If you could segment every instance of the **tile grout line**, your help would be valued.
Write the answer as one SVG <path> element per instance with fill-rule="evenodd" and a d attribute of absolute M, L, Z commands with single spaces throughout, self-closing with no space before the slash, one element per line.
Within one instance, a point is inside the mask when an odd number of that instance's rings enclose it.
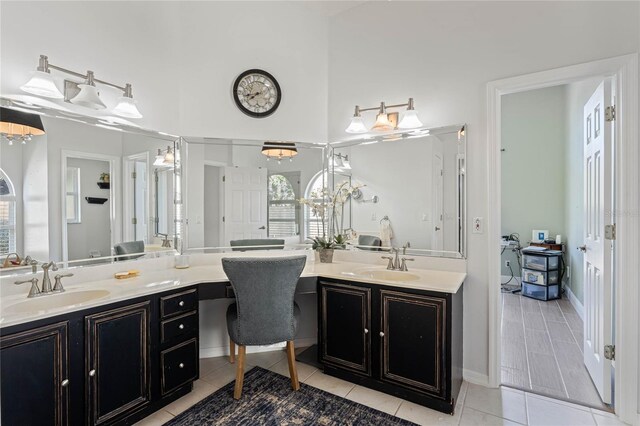
<path fill-rule="evenodd" d="M 531 367 L 529 358 L 529 354 L 528 347 L 526 339 L 526 329 L 524 321 L 524 312 L 522 304 L 522 296 L 518 296 L 518 299 L 521 312 L 521 321 L 523 332 L 523 339 L 525 350 L 525 356 L 527 364 L 527 372 L 529 379 L 529 387 L 532 391 L 533 387 L 532 384 L 531 371 Z"/>
<path fill-rule="evenodd" d="M 550 333 L 549 328 L 546 317 L 542 312 L 543 320 L 545 327 L 546 331 L 549 338 L 554 359 L 559 372 L 563 388 L 564 388 L 564 397 L 569 398 L 568 391 L 566 385 L 564 376 L 559 364 L 556 353 Z M 554 300 L 555 305 L 560 309 L 560 308 L 556 301 Z"/>

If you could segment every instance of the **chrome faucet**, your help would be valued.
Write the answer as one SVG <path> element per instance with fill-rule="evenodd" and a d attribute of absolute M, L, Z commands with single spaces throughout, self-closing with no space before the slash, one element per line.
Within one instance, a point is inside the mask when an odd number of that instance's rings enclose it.
<path fill-rule="evenodd" d="M 31 288 L 27 297 L 30 298 L 36 297 L 42 295 L 41 291 L 38 287 L 38 278 L 35 278 L 35 277 L 30 279 L 21 281 L 16 281 L 15 284 L 17 285 L 29 282 L 32 284 Z"/>
<path fill-rule="evenodd" d="M 168 237 L 168 234 L 158 233 L 157 234 L 158 236 L 162 236 L 163 238 L 161 246 L 163 248 L 171 248 L 171 242 Z"/>
<path fill-rule="evenodd" d="M 64 292 L 65 290 L 62 285 L 61 279 L 64 277 L 70 277 L 74 275 L 73 273 L 68 273 L 66 274 L 59 274 L 55 275 L 54 280 L 55 278 L 55 283 L 52 292 Z"/>
<path fill-rule="evenodd" d="M 388 259 L 389 261 L 387 267 L 388 270 L 400 270 L 399 249 L 392 246 L 391 251 L 391 253 L 395 255 L 393 256 L 382 256 L 383 259 Z"/>
<path fill-rule="evenodd" d="M 57 271 L 58 268 L 54 261 L 50 261 L 49 263 L 45 263 L 41 265 L 44 272 L 43 280 L 42 285 L 42 291 L 41 289 L 42 294 L 47 294 L 52 292 L 51 281 L 49 275 L 49 267 L 53 271 Z"/>
<path fill-rule="evenodd" d="M 414 259 L 412 258 L 406 258 L 404 257 L 400 260 L 402 261 L 399 270 L 402 271 L 408 271 L 408 269 L 406 263 L 408 261 L 414 261 Z"/>

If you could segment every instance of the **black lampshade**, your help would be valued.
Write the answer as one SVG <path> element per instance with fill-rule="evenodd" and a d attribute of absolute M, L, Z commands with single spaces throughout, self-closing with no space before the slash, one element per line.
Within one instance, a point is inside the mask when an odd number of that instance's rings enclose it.
<path fill-rule="evenodd" d="M 295 143 L 285 142 L 275 142 L 269 141 L 264 143 L 261 152 L 268 157 L 279 158 L 290 158 L 298 154 L 297 149 Z"/>
<path fill-rule="evenodd" d="M 30 134 L 30 135 L 37 136 L 45 134 L 43 123 L 39 115 L 22 112 L 3 107 L 0 107 L 0 133 L 8 135 L 13 135 L 22 136 Z"/>

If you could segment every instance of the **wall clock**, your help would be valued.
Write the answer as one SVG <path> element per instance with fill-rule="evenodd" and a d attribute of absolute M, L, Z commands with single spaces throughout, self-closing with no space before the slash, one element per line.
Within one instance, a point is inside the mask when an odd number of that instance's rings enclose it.
<path fill-rule="evenodd" d="M 280 87 L 276 79 L 268 72 L 258 69 L 252 69 L 244 72 L 237 77 L 233 86 L 233 96 L 236 104 L 243 113 L 255 118 L 264 118 L 274 113 L 277 109 L 280 103 L 282 94 Z"/>

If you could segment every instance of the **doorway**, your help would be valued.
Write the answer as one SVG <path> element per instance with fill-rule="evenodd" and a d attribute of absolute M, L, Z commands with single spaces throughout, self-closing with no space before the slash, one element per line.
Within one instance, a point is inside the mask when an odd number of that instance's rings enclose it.
<path fill-rule="evenodd" d="M 615 281 L 619 284 L 614 294 L 615 312 L 611 319 L 616 330 L 615 393 L 615 410 L 622 420 L 629 422 L 635 421 L 637 402 L 637 333 L 627 324 L 636 324 L 638 320 L 637 304 L 638 296 L 635 273 L 639 250 L 637 237 L 638 215 L 620 214 L 616 212 L 638 211 L 638 178 L 637 163 L 640 155 L 636 143 L 638 132 L 637 120 L 624 118 L 637 116 L 638 104 L 637 85 L 637 55 L 625 56 L 495 81 L 488 84 L 488 119 L 487 123 L 488 155 L 487 171 L 488 179 L 488 200 L 489 211 L 486 226 L 488 234 L 489 282 L 497 284 L 489 286 L 489 385 L 500 386 L 502 349 L 501 344 L 502 297 L 498 283 L 501 276 L 500 265 L 501 205 L 502 201 L 501 192 L 501 105 L 502 96 L 525 91 L 575 82 L 596 76 L 609 76 L 614 78 L 617 120 L 612 124 L 617 137 L 614 153 L 616 170 L 613 176 L 614 188 L 614 214 L 616 229 L 616 254 L 614 258 Z"/>

